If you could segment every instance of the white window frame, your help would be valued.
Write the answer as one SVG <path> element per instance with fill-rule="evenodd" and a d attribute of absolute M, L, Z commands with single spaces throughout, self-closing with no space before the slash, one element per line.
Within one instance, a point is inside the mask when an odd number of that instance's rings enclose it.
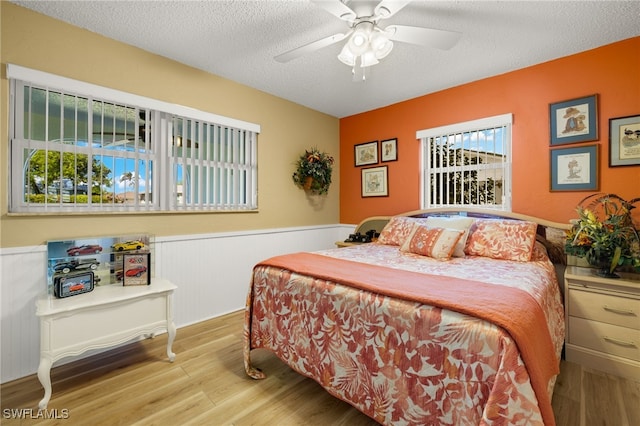
<path fill-rule="evenodd" d="M 10 84 L 10 143 L 11 149 L 9 211 L 13 213 L 73 212 L 146 211 L 241 211 L 257 209 L 257 136 L 261 130 L 259 125 L 125 92 L 11 64 L 7 64 L 7 74 Z M 69 203 L 29 203 L 24 200 L 24 148 L 46 149 L 46 142 L 24 140 L 24 104 L 20 103 L 23 84 L 97 101 L 107 102 L 147 111 L 153 117 L 151 134 L 154 140 L 155 151 L 143 154 L 153 161 L 153 202 L 114 205 Z M 180 184 L 176 178 L 177 174 L 189 173 L 192 180 L 209 178 L 217 166 L 223 168 L 226 174 L 222 182 L 216 182 L 216 187 L 206 188 L 205 184 L 213 180 L 203 181 L 196 194 L 194 187 L 186 188 L 189 197 L 177 197 Z M 177 149 L 171 147 L 175 135 L 189 140 L 204 137 L 203 127 L 221 129 L 229 135 L 229 140 L 194 140 L 193 145 L 196 149 Z M 208 145 L 218 143 L 233 149 L 233 155 L 225 159 L 204 159 Z M 174 135 L 173 123 L 177 119 L 193 123 L 190 134 Z M 225 196 L 212 195 L 214 190 L 225 189 Z M 92 148 L 76 148 L 71 152 L 88 151 Z M 59 145 L 53 151 L 67 150 Z"/>
<path fill-rule="evenodd" d="M 510 113 L 428 129 L 416 131 L 416 137 L 421 143 L 421 181 L 421 207 L 424 209 L 438 207 L 475 207 L 490 208 L 505 211 L 511 211 L 512 193 L 511 189 L 512 179 L 512 142 L 511 138 L 512 132 L 513 115 Z M 494 129 L 504 127 L 503 146 L 502 145 L 503 159 L 499 164 L 491 165 L 485 164 L 467 165 L 463 167 L 457 166 L 442 167 L 435 169 L 430 169 L 428 160 L 432 154 L 430 150 L 430 140 L 434 138 L 446 138 L 450 139 L 480 132 L 489 129 Z M 499 167 L 503 182 L 502 183 L 501 204 L 450 204 L 436 203 L 431 200 L 431 178 L 434 174 L 458 172 L 466 170 L 480 171 Z"/>

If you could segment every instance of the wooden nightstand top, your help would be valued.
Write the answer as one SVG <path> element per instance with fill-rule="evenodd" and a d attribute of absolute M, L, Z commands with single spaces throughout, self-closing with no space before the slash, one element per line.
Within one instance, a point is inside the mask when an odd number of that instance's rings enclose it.
<path fill-rule="evenodd" d="M 608 287 L 613 286 L 619 288 L 623 288 L 634 293 L 640 293 L 640 274 L 630 273 L 618 273 L 622 278 L 606 278 L 596 275 L 596 270 L 593 268 L 570 266 L 565 270 L 565 279 L 570 281 L 573 283 L 582 283 L 586 286 L 592 285 L 596 285 Z"/>
<path fill-rule="evenodd" d="M 354 242 L 336 241 L 335 244 L 338 248 L 348 247 L 358 245 L 365 244 L 369 244 L 367 243 Z"/>

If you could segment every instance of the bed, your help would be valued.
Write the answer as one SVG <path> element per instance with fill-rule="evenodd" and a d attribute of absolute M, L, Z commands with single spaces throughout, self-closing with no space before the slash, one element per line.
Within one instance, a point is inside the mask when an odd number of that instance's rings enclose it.
<path fill-rule="evenodd" d="M 255 266 L 247 299 L 244 332 L 244 359 L 246 374 L 258 380 L 267 374 L 251 364 L 251 350 L 262 347 L 273 352 L 298 373 L 314 379 L 332 395 L 347 402 L 380 423 L 392 425 L 422 424 L 426 425 L 501 424 L 555 425 L 551 400 L 564 339 L 564 314 L 557 272 L 564 259 L 563 240 L 568 224 L 555 223 L 513 213 L 465 209 L 455 210 L 437 209 L 415 211 L 391 217 L 376 217 L 362 222 L 356 229 L 365 233 L 371 227 L 381 234 L 376 242 L 309 253 L 294 253 L 266 259 Z"/>

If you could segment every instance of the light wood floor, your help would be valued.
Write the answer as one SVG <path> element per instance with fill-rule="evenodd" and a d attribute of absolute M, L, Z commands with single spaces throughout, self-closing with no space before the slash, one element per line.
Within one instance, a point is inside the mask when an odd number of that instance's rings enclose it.
<path fill-rule="evenodd" d="M 53 394 L 48 407 L 48 415 L 57 415 L 59 419 L 37 419 L 37 405 L 44 392 L 35 375 L 1 385 L 0 424 L 5 425 L 268 425 L 370 425 L 377 424 L 349 405 L 332 397 L 313 381 L 296 374 L 268 351 L 258 350 L 252 353 L 253 362 L 268 374 L 267 380 L 255 381 L 245 376 L 242 358 L 242 335 L 243 313 L 237 312 L 178 330 L 173 348 L 177 355 L 175 363 L 169 363 L 166 357 L 166 335 L 139 342 L 73 363 L 52 369 Z M 563 362 L 553 399 L 553 406 L 559 426 L 624 425 L 640 425 L 640 382 L 625 380 L 584 369 L 575 364 Z M 32 409 L 21 412 L 26 419 L 9 418 L 12 409 Z"/>

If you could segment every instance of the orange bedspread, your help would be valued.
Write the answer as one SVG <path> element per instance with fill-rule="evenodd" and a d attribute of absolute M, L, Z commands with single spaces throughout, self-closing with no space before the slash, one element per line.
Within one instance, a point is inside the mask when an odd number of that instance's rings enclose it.
<path fill-rule="evenodd" d="M 414 301 L 455 311 L 477 317 L 500 326 L 510 334 L 516 343 L 526 366 L 545 424 L 550 425 L 555 424 L 550 398 L 547 388 L 550 378 L 559 373 L 559 363 L 556 357 L 552 340 L 547 329 L 542 308 L 528 293 L 514 288 L 451 277 L 430 275 L 349 261 L 310 253 L 297 253 L 270 258 L 258 265 L 272 266 L 396 298 Z"/>

